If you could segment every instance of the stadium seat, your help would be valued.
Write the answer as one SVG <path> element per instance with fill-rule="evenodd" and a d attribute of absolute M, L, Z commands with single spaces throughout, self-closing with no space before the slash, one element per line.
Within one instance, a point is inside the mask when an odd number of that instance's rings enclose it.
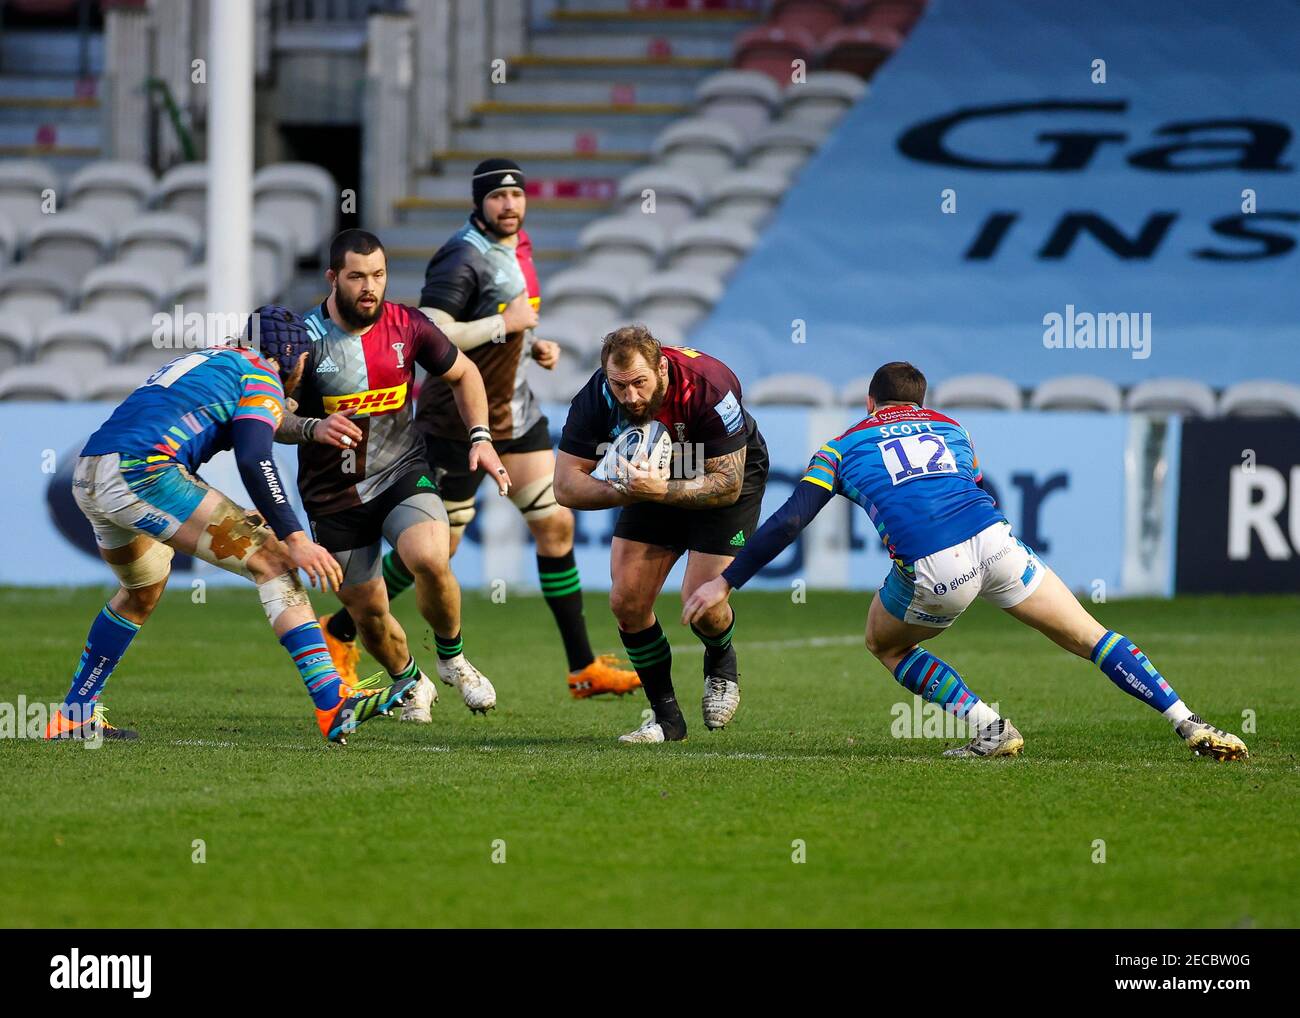
<path fill-rule="evenodd" d="M 34 331 L 26 319 L 12 315 L 0 316 L 0 372 L 30 359 L 35 345 Z"/>
<path fill-rule="evenodd" d="M 595 361 L 593 357 L 589 367 L 587 360 L 580 364 L 562 357 L 560 361 L 553 370 L 546 370 L 534 363 L 527 365 L 525 369 L 527 380 L 531 389 L 540 401 L 568 404 L 576 393 L 586 384 L 595 368 Z"/>
<path fill-rule="evenodd" d="M 253 263 L 252 268 L 255 299 L 258 304 L 267 303 L 279 297 L 292 278 L 296 257 L 293 238 L 277 225 L 265 221 L 255 222 L 253 232 Z"/>
<path fill-rule="evenodd" d="M 576 320 L 602 322 L 621 317 L 627 303 L 630 284 L 628 277 L 616 273 L 583 267 L 558 273 L 548 281 L 545 305 L 548 315 Z"/>
<path fill-rule="evenodd" d="M 19 233 L 17 228 L 7 216 L 0 214 L 0 270 L 15 258 L 19 244 Z"/>
<path fill-rule="evenodd" d="M 73 296 L 72 285 L 59 274 L 49 274 L 40 267 L 28 266 L 20 263 L 9 267 L 0 277 L 0 318 L 16 316 L 35 324 L 61 313 L 71 306 Z"/>
<path fill-rule="evenodd" d="M 10 402 L 21 401 L 35 402 L 72 401 L 81 398 L 82 384 L 80 376 L 61 367 L 36 364 L 16 366 L 0 376 L 0 401 Z"/>
<path fill-rule="evenodd" d="M 1228 386 L 1221 394 L 1218 409 L 1221 416 L 1246 417 L 1300 417 L 1300 386 L 1282 381 L 1262 379 L 1245 381 Z"/>
<path fill-rule="evenodd" d="M 744 397 L 746 403 L 753 406 L 766 405 L 793 405 L 811 407 L 830 407 L 836 403 L 836 394 L 830 383 L 817 376 L 798 373 L 780 373 L 762 378 L 746 387 Z"/>
<path fill-rule="evenodd" d="M 821 124 L 782 120 L 769 124 L 757 133 L 744 156 L 746 171 L 778 176 L 790 181 L 811 155 L 819 148 L 828 133 Z"/>
<path fill-rule="evenodd" d="M 649 325 L 651 321 L 662 323 L 686 330 L 708 312 L 721 296 L 723 286 L 717 279 L 676 272 L 661 272 L 638 281 L 633 290 L 632 317 Z"/>
<path fill-rule="evenodd" d="M 650 319 L 637 319 L 636 323 L 641 325 L 648 329 L 655 338 L 664 346 L 681 346 L 686 345 L 685 331 L 679 326 L 672 322 L 655 318 Z"/>
<path fill-rule="evenodd" d="M 829 33 L 822 39 L 818 51 L 818 62 L 824 73 L 835 72 L 846 72 L 868 81 L 882 64 L 892 56 L 902 44 L 902 37 L 891 28 L 872 25 L 852 25 L 838 28 Z"/>
<path fill-rule="evenodd" d="M 784 28 L 803 29 L 815 38 L 820 38 L 843 22 L 849 8 L 848 0 L 774 0 L 769 18 L 771 23 Z"/>
<path fill-rule="evenodd" d="M 122 361 L 143 368 L 145 374 L 179 354 L 178 337 L 183 339 L 183 323 L 177 324 L 170 314 L 156 325 L 151 321 L 142 322 L 125 331 L 122 347 Z"/>
<path fill-rule="evenodd" d="M 1134 385 L 1125 397 L 1124 406 L 1127 411 L 1202 417 L 1215 417 L 1217 409 L 1216 398 L 1212 389 L 1206 384 L 1197 380 L 1181 378 L 1164 378 L 1145 381 Z"/>
<path fill-rule="evenodd" d="M 653 152 L 657 165 L 686 173 L 698 181 L 706 181 L 732 170 L 745 146 L 744 138 L 738 129 L 724 122 L 697 117 L 680 120 L 668 126 L 653 142 Z"/>
<path fill-rule="evenodd" d="M 122 228 L 119 234 L 116 261 L 120 263 L 147 267 L 158 273 L 163 280 L 169 280 L 191 262 L 198 249 L 201 230 L 192 220 L 180 213 L 149 213 Z"/>
<path fill-rule="evenodd" d="M 605 272 L 622 273 L 631 278 L 653 271 L 658 264 L 665 246 L 665 232 L 662 222 L 657 215 L 647 215 L 637 210 L 623 215 L 602 218 L 591 223 L 579 234 L 579 244 L 585 265 Z"/>
<path fill-rule="evenodd" d="M 1022 409 L 1024 401 L 1020 388 L 1010 380 L 999 376 L 987 374 L 970 374 L 951 378 L 936 385 L 927 397 L 925 404 L 942 412 L 964 410 L 992 410 L 1015 411 Z"/>
<path fill-rule="evenodd" d="M 744 223 L 756 230 L 760 228 L 778 204 L 786 191 L 786 181 L 781 177 L 768 173 L 745 171 L 718 180 L 709 195 L 706 207 L 709 218 L 716 220 L 732 220 Z"/>
<path fill-rule="evenodd" d="M 111 319 L 128 332 L 152 320 L 154 314 L 162 305 L 166 287 L 157 274 L 139 265 L 114 263 L 92 269 L 82 281 L 80 289 L 80 306 L 82 310 Z"/>
<path fill-rule="evenodd" d="M 42 216 L 42 193 L 48 189 L 57 192 L 57 181 L 51 170 L 42 163 L 30 160 L 0 160 L 0 216 L 8 219 L 19 232 L 39 221 Z"/>
<path fill-rule="evenodd" d="M 1096 376 L 1082 375 L 1071 375 L 1051 379 L 1038 385 L 1030 397 L 1029 408 L 1033 410 L 1115 412 L 1121 410 L 1122 402 L 1119 387 L 1108 380 Z"/>
<path fill-rule="evenodd" d="M 654 193 L 654 216 L 667 230 L 693 218 L 704 194 L 704 187 L 695 177 L 676 168 L 649 166 L 625 176 L 620 182 L 618 189 L 618 205 L 623 213 L 629 215 L 645 214 L 646 190 Z"/>
<path fill-rule="evenodd" d="M 577 318 L 554 316 L 548 313 L 541 321 L 536 331 L 537 337 L 558 343 L 562 350 L 562 360 L 567 358 L 577 363 L 595 365 L 603 336 L 618 326 L 620 319 L 612 318 L 602 322 L 594 318 Z"/>
<path fill-rule="evenodd" d="M 50 274 L 59 276 L 74 286 L 93 268 L 107 261 L 112 244 L 112 231 L 109 225 L 96 217 L 77 211 L 67 211 L 43 217 L 28 229 L 24 250 L 24 264 Z"/>
<path fill-rule="evenodd" d="M 107 365 L 117 359 L 123 345 L 122 330 L 116 321 L 91 313 L 71 313 L 56 316 L 38 325 L 36 332 L 36 360 L 43 365 L 62 365 L 82 373 Z"/>
<path fill-rule="evenodd" d="M 136 163 L 116 161 L 102 161 L 89 164 L 74 175 L 69 182 L 69 208 L 92 215 L 116 230 L 137 217 L 148 202 L 156 186 L 154 175 L 147 167 Z"/>
<path fill-rule="evenodd" d="M 701 82 L 695 93 L 697 117 L 705 120 L 726 122 L 744 137 L 751 137 L 768 122 L 781 106 L 781 91 L 771 77 L 758 71 L 729 70 L 717 73 Z"/>
<path fill-rule="evenodd" d="M 804 83 L 786 89 L 782 119 L 825 129 L 832 127 L 850 107 L 867 94 L 868 86 L 855 75 L 841 71 L 828 70 L 810 73 Z"/>
<path fill-rule="evenodd" d="M 193 313 L 204 314 L 211 310 L 216 310 L 211 306 L 207 289 L 207 264 L 198 264 L 182 269 L 173 279 L 166 305 L 169 309 L 178 304 L 182 309 L 182 313 L 186 315 Z"/>
<path fill-rule="evenodd" d="M 845 383 L 840 389 L 838 395 L 838 401 L 841 405 L 855 409 L 864 410 L 870 386 L 871 376 L 858 376 Z"/>
<path fill-rule="evenodd" d="M 761 25 L 740 34 L 733 48 L 735 66 L 740 69 L 757 71 L 768 75 L 782 88 L 791 84 L 794 60 L 802 60 L 805 68 L 811 66 L 816 45 L 815 37 L 802 28 Z"/>
<path fill-rule="evenodd" d="M 209 178 L 208 166 L 204 163 L 181 163 L 166 171 L 159 180 L 154 193 L 153 202 L 159 209 L 184 215 L 202 228 L 206 222 L 206 207 Z"/>
<path fill-rule="evenodd" d="M 132 392 L 143 384 L 149 372 L 138 365 L 129 364 L 110 366 L 84 379 L 82 392 L 80 398 L 91 401 L 121 402 Z"/>
<path fill-rule="evenodd" d="M 722 280 L 726 278 L 753 246 L 756 241 L 755 231 L 746 223 L 735 219 L 718 219 L 708 218 L 687 223 L 677 228 L 671 236 L 665 260 L 665 270 L 697 274 Z"/>
<path fill-rule="evenodd" d="M 262 168 L 254 175 L 254 221 L 268 219 L 281 223 L 293 233 L 295 259 L 319 255 L 335 230 L 341 195 L 335 182 L 328 172 L 317 165 L 293 162 L 273 164 Z"/>

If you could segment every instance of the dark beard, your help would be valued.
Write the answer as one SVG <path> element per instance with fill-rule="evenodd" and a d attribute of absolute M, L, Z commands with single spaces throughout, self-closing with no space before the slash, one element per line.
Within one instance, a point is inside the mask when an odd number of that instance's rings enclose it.
<path fill-rule="evenodd" d="M 498 240 L 512 236 L 516 236 L 522 231 L 523 225 L 523 217 L 516 218 L 514 230 L 509 233 L 504 233 L 499 230 L 496 222 L 489 222 L 485 215 L 480 215 L 479 219 L 484 229 L 483 232 L 489 233 Z"/>
<path fill-rule="evenodd" d="M 384 301 L 383 294 L 377 295 L 377 301 L 374 311 L 368 314 L 361 311 L 356 302 L 349 301 L 340 290 L 336 290 L 335 298 L 336 302 L 336 307 L 343 324 L 352 330 L 365 328 L 374 324 L 382 312 Z"/>
<path fill-rule="evenodd" d="M 661 379 L 655 392 L 644 409 L 638 414 L 634 414 L 620 403 L 622 412 L 629 422 L 638 426 L 646 424 L 653 420 L 663 403 L 666 395 L 667 379 Z"/>

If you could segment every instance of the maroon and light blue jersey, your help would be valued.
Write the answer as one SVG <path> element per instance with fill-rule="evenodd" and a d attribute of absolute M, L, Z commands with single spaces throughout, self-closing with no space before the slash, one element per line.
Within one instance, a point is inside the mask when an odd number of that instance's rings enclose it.
<path fill-rule="evenodd" d="M 414 371 L 417 363 L 433 376 L 443 376 L 454 364 L 459 353 L 447 337 L 419 310 L 385 301 L 377 321 L 362 335 L 352 334 L 330 319 L 324 302 L 304 317 L 313 341 L 297 395 L 303 416 L 323 417 L 336 412 L 348 412 L 364 434 L 355 451 L 310 443 L 300 446 L 298 484 L 304 504 L 312 516 L 332 514 L 372 500 L 410 470 L 427 470 L 423 441 L 414 428 L 412 417 Z"/>
<path fill-rule="evenodd" d="M 1006 519 L 979 483 L 982 476 L 970 437 L 961 425 L 937 411 L 913 405 L 888 406 L 826 443 L 815 453 L 801 481 L 846 496 L 865 510 L 892 557 L 907 563 L 957 544 Z"/>

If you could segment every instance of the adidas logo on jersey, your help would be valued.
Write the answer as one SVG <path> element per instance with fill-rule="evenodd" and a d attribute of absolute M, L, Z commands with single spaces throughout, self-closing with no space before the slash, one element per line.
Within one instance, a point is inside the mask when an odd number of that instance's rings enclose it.
<path fill-rule="evenodd" d="M 320 374 L 333 373 L 338 373 L 340 370 L 339 366 L 333 361 L 331 357 L 327 354 L 323 361 L 316 367 L 316 373 Z"/>

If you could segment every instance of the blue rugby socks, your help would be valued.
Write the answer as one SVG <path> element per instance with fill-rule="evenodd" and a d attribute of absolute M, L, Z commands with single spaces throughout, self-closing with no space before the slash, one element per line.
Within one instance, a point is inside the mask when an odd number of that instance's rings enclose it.
<path fill-rule="evenodd" d="M 132 639 L 141 627 L 118 613 L 109 604 L 105 604 L 92 624 L 80 659 L 64 702 L 63 714 L 70 720 L 80 722 L 88 720 L 93 713 L 103 687 L 127 649 Z"/>
<path fill-rule="evenodd" d="M 918 645 L 901 660 L 894 670 L 894 677 L 902 686 L 930 703 L 937 703 L 946 711 L 970 725 L 972 731 L 978 731 L 1000 718 L 997 712 L 979 699 L 968 687 L 958 672 L 945 662 Z"/>
<path fill-rule="evenodd" d="M 1152 664 L 1143 652 L 1126 637 L 1113 631 L 1107 631 L 1092 650 L 1090 658 L 1118 688 L 1160 712 L 1175 726 L 1192 714 L 1176 692 Z"/>
<path fill-rule="evenodd" d="M 280 641 L 293 660 L 315 705 L 318 710 L 330 710 L 337 706 L 341 698 L 340 679 L 334 667 L 317 622 L 313 619 L 290 630 L 280 637 Z"/>

